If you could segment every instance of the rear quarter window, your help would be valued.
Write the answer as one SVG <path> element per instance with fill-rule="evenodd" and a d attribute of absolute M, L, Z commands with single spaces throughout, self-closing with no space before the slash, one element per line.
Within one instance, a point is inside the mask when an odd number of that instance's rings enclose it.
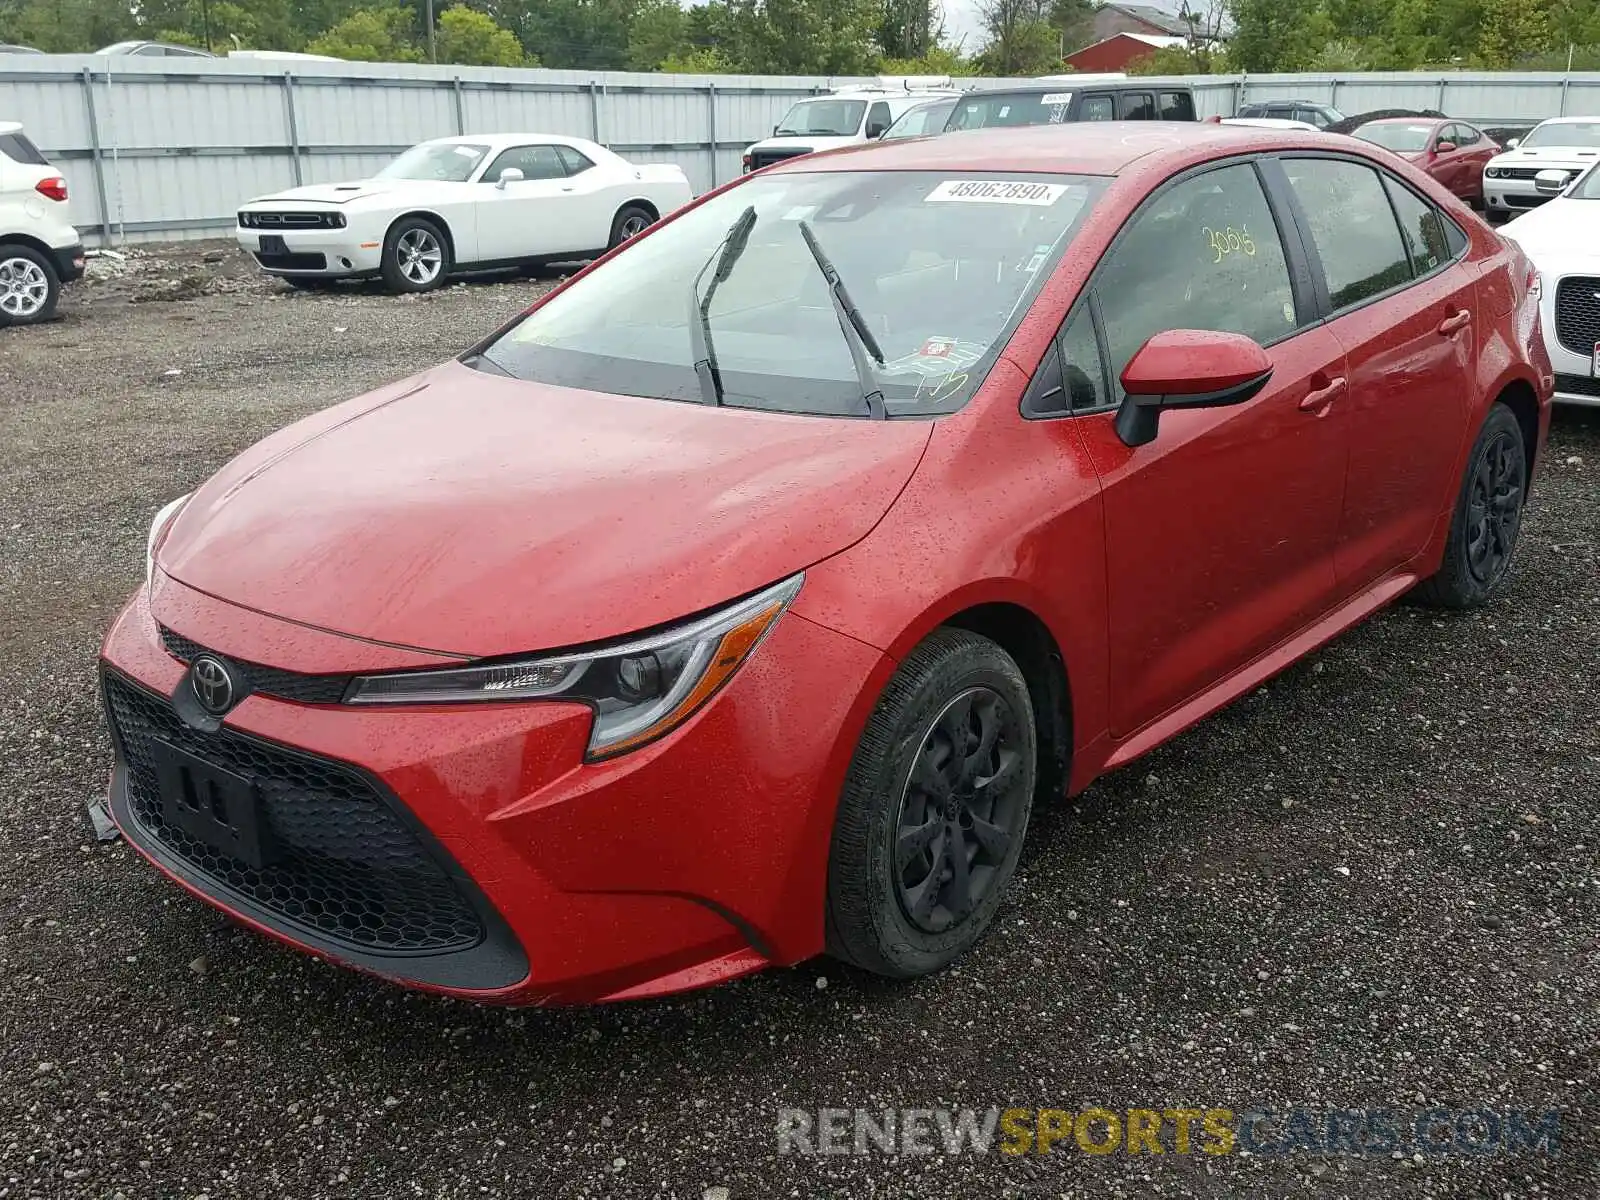
<path fill-rule="evenodd" d="M 0 152 L 15 162 L 34 165 L 49 166 L 49 162 L 32 142 L 21 133 L 0 134 Z"/>

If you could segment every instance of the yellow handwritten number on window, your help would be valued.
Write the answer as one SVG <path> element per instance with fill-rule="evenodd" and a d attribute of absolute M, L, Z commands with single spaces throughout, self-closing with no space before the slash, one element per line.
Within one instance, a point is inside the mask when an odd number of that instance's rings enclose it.
<path fill-rule="evenodd" d="M 1215 255 L 1213 264 L 1220 264 L 1229 254 L 1242 253 L 1249 257 L 1254 257 L 1256 253 L 1256 245 L 1248 232 L 1247 226 L 1242 225 L 1237 228 L 1230 226 L 1217 231 L 1205 226 L 1202 231 L 1209 247 Z"/>

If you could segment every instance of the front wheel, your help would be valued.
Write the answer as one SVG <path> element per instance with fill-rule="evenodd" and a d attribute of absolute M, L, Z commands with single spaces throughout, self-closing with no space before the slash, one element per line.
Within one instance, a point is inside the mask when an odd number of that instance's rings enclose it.
<path fill-rule="evenodd" d="M 894 978 L 912 978 L 940 970 L 972 946 L 991 924 L 1020 855 L 1036 783 L 1037 734 L 1027 686 L 1015 662 L 995 642 L 964 630 L 940 629 L 915 649 L 899 667 L 869 720 L 848 775 L 836 819 L 830 854 L 827 907 L 827 948 L 832 955 L 869 971 Z"/>
<path fill-rule="evenodd" d="M 381 262 L 381 273 L 385 283 L 393 291 L 405 293 L 425 292 L 438 287 L 444 282 L 451 266 L 449 245 L 441 230 L 433 222 L 419 217 L 409 217 L 394 223 L 386 237 Z"/>
<path fill-rule="evenodd" d="M 1490 410 L 1469 457 L 1447 539 L 1444 561 L 1436 574 L 1417 587 L 1416 598 L 1424 603 L 1457 610 L 1477 607 L 1491 598 L 1504 583 L 1518 539 L 1528 479 L 1524 436 L 1520 423 L 1506 405 L 1497 402 Z"/>
<path fill-rule="evenodd" d="M 59 296 L 60 283 L 53 265 L 41 254 L 26 245 L 8 244 L 0 247 L 0 325 L 28 325 L 48 320 L 55 311 Z"/>

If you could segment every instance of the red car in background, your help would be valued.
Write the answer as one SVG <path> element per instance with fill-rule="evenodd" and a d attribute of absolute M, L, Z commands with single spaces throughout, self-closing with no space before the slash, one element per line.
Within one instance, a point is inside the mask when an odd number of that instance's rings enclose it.
<path fill-rule="evenodd" d="M 1483 171 L 1488 162 L 1501 152 L 1501 147 L 1474 125 L 1455 119 L 1405 118 L 1384 118 L 1365 123 L 1354 130 L 1352 136 L 1395 152 L 1415 164 L 1456 196 L 1479 208 L 1483 201 Z"/>
<path fill-rule="evenodd" d="M 504 1004 L 580 1002 L 661 995 L 827 952 L 900 979 L 939 970 L 971 947 L 996 918 L 1035 803 L 1056 801 L 1159 745 L 1408 591 L 1448 608 L 1481 605 L 1503 587 L 1548 421 L 1552 382 L 1527 260 L 1419 170 L 1355 141 L 1198 124 L 1105 123 L 1017 128 L 872 144 L 781 163 L 702 198 L 580 273 L 461 358 L 315 415 L 248 450 L 152 522 L 146 579 L 108 632 L 100 670 L 116 755 L 109 807 L 129 842 L 189 891 L 284 942 L 405 984 Z"/>

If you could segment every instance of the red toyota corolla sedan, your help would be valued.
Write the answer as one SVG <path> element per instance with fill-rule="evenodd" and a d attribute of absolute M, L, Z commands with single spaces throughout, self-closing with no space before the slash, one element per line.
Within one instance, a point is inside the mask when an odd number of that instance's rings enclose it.
<path fill-rule="evenodd" d="M 154 519 L 147 579 L 108 633 L 101 670 L 117 759 L 109 806 L 130 843 L 192 893 L 289 944 L 409 985 L 502 1003 L 569 1003 L 664 994 L 827 952 L 872 971 L 903 978 L 938 970 L 978 941 L 1004 899 L 1034 803 L 1057 800 L 1161 743 L 1405 592 L 1454 608 L 1481 604 L 1503 585 L 1548 420 L 1552 383 L 1527 261 L 1423 174 L 1357 143 L 1228 127 L 1103 124 L 992 131 L 857 147 L 760 172 L 704 198 L 569 281 L 460 359 L 318 414 L 263 441 Z"/>

